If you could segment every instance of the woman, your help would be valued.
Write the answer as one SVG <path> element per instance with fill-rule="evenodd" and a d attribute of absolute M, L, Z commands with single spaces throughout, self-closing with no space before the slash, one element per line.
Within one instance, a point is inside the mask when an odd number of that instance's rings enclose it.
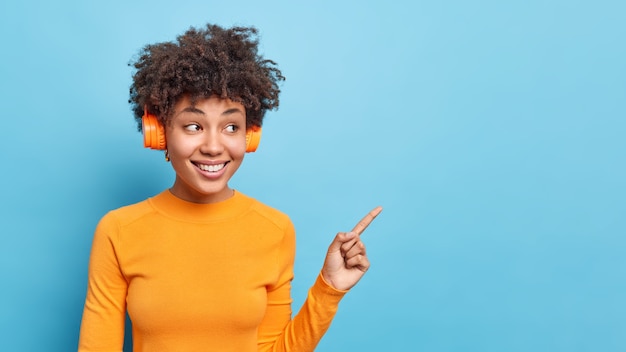
<path fill-rule="evenodd" d="M 177 175 L 172 187 L 147 200 L 111 211 L 102 218 L 95 232 L 89 268 L 89 282 L 80 334 L 79 351 L 122 351 L 125 315 L 129 313 L 132 323 L 134 351 L 312 351 L 328 328 L 343 295 L 358 282 L 370 265 L 359 235 L 380 211 L 380 207 L 373 210 L 350 232 L 337 234 L 330 246 L 322 269 L 299 313 L 292 318 L 290 289 L 295 251 L 295 233 L 292 223 L 286 215 L 230 188 L 228 182 L 241 164 L 251 139 L 261 126 L 265 111 L 278 108 L 279 82 L 284 79 L 274 62 L 258 56 L 255 28 L 225 28 L 208 24 L 204 29 L 191 29 L 172 42 L 146 46 L 137 60 L 130 93 L 130 103 L 147 140 L 156 139 L 157 148 L 163 148 Z M 153 131 L 161 129 L 165 136 L 150 137 Z"/>

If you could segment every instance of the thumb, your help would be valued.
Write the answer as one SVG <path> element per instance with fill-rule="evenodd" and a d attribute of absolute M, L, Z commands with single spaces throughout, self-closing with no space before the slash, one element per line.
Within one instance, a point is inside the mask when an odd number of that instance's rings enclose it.
<path fill-rule="evenodd" d="M 339 252 L 341 249 L 342 244 L 343 244 L 353 239 L 357 236 L 356 232 L 341 232 L 336 235 L 336 236 L 333 241 L 330 245 L 328 251 L 330 253 Z"/>

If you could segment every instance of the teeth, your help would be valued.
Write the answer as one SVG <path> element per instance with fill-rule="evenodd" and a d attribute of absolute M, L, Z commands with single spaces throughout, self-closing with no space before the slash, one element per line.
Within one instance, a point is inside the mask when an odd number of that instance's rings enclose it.
<path fill-rule="evenodd" d="M 223 164 L 213 165 L 211 165 L 197 164 L 200 169 L 204 171 L 212 172 L 216 172 L 224 168 L 225 164 L 224 162 Z"/>

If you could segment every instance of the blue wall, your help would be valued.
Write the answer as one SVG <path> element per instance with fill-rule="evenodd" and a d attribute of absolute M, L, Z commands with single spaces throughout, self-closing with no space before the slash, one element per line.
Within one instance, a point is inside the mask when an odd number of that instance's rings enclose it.
<path fill-rule="evenodd" d="M 626 46 L 626 4 L 622 1 L 413 1 L 393 2 L 319 1 L 302 5 L 287 1 L 65 1 L 4 1 L 0 6 L 0 99 L 2 164 L 0 334 L 4 351 L 75 351 L 86 286 L 86 271 L 92 233 L 99 218 L 108 210 L 152 196 L 172 184 L 173 174 L 160 153 L 143 149 L 126 101 L 131 73 L 127 64 L 144 44 L 172 39 L 189 27 L 210 23 L 256 25 L 262 33 L 262 53 L 278 62 L 286 77 L 279 111 L 268 114 L 259 152 L 249 155 L 231 185 L 290 214 L 298 231 L 298 250 L 293 294 L 298 307 L 320 268 L 327 247 L 336 232 L 348 229 L 375 204 L 386 208 L 365 234 L 373 268 L 346 299 L 318 351 L 626 351 L 626 163 Z"/>

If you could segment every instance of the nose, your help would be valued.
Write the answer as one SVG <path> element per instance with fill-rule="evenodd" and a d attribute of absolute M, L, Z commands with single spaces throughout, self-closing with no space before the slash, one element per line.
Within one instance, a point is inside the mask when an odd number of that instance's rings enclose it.
<path fill-rule="evenodd" d="M 206 131 L 203 135 L 203 139 L 202 143 L 200 147 L 200 152 L 206 155 L 214 156 L 219 155 L 224 151 L 224 145 L 222 140 L 221 135 L 218 131 Z"/>

